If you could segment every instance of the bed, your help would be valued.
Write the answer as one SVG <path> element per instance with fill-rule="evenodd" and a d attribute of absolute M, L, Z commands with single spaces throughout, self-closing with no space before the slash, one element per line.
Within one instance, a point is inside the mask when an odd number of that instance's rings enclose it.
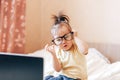
<path fill-rule="evenodd" d="M 86 55 L 88 74 L 88 80 L 120 80 L 120 61 L 118 61 L 111 63 L 109 59 L 103 55 L 100 51 L 95 48 L 89 48 L 88 50 L 88 54 Z M 43 54 L 47 54 L 46 57 L 45 64 L 46 64 L 48 65 L 45 67 L 45 71 L 48 70 L 52 69 L 51 65 L 50 67 L 51 63 L 51 60 L 49 56 L 51 56 L 43 49 L 41 50 L 39 50 L 31 54 L 28 55 L 36 56 L 40 56 L 41 57 L 45 55 Z M 48 63 L 49 61 L 50 65 L 47 64 Z"/>

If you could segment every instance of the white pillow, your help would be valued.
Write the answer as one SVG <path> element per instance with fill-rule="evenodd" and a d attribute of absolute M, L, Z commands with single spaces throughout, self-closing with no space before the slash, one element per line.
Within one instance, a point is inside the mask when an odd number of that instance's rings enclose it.
<path fill-rule="evenodd" d="M 105 62 L 110 64 L 110 62 L 108 58 L 106 57 L 96 49 L 94 48 L 89 48 L 88 51 L 87 57 L 90 58 L 92 57 L 93 58 L 91 55 L 96 56 L 100 57 L 99 58 L 104 60 Z"/>
<path fill-rule="evenodd" d="M 99 78 L 101 74 L 103 74 L 102 70 L 104 70 L 106 66 L 107 67 L 109 65 L 110 61 L 98 51 L 94 48 L 89 48 L 88 53 L 86 56 L 87 63 L 87 67 L 88 79 L 91 80 L 97 80 L 98 78 L 98 76 Z"/>

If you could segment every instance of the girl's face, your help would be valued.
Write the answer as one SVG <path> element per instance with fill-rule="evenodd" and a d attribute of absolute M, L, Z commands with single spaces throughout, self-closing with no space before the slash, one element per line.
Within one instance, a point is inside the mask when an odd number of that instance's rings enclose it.
<path fill-rule="evenodd" d="M 66 51 L 71 49 L 72 45 L 73 45 L 73 36 L 70 32 L 70 31 L 67 26 L 66 28 L 66 25 L 63 25 L 62 27 L 58 29 L 58 31 L 54 36 L 55 39 L 61 37 L 62 37 L 62 41 L 58 46 L 62 49 Z M 65 40 L 64 37 L 65 37 L 70 40 Z M 69 38 L 71 38 L 71 37 L 68 37 L 72 35 L 72 37 L 72 39 Z"/>

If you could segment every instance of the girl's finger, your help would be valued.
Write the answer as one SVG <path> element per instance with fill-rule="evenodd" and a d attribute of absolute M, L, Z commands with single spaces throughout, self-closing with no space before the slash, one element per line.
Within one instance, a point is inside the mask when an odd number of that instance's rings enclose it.
<path fill-rule="evenodd" d="M 48 44 L 45 45 L 45 50 L 49 49 L 48 48 Z"/>

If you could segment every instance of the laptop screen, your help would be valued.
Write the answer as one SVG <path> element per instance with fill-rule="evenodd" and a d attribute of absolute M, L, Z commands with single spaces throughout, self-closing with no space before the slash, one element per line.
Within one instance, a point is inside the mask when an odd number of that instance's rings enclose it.
<path fill-rule="evenodd" d="M 0 80 L 43 80 L 43 58 L 33 57 L 27 56 L 11 55 L 4 54 L 0 54 Z"/>

